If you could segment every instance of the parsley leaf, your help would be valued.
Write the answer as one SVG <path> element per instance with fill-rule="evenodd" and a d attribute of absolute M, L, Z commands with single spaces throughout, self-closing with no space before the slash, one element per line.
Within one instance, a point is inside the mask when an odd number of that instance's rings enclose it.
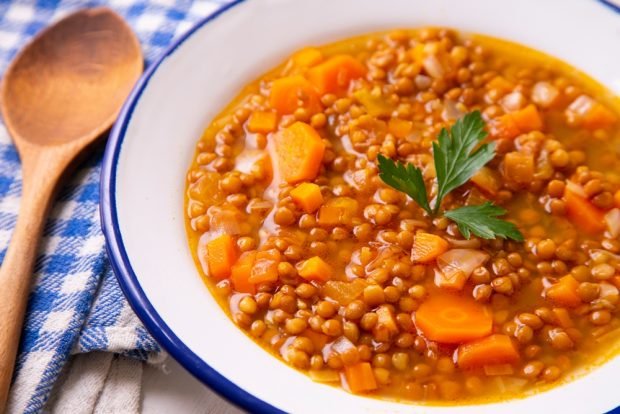
<path fill-rule="evenodd" d="M 432 211 L 428 201 L 425 184 L 421 170 L 411 164 L 404 164 L 400 162 L 396 162 L 380 154 L 378 156 L 379 176 L 386 184 L 408 195 L 430 215 Z"/>
<path fill-rule="evenodd" d="M 487 135 L 484 129 L 485 124 L 479 111 L 474 111 L 460 119 L 448 130 L 442 129 L 438 137 L 438 141 L 433 143 L 433 154 L 436 172 L 438 189 L 433 208 L 429 203 L 422 171 L 413 165 L 394 161 L 380 154 L 378 156 L 379 177 L 388 185 L 410 196 L 430 216 L 438 215 L 443 198 L 453 190 L 466 183 L 481 168 L 495 156 L 495 143 L 481 144 Z M 484 239 L 507 238 L 517 241 L 523 241 L 523 236 L 514 224 L 497 218 L 506 213 L 504 209 L 488 202 L 481 205 L 467 206 L 444 212 L 444 216 L 457 224 L 459 230 L 464 237 L 469 239 L 472 233 Z"/>
<path fill-rule="evenodd" d="M 497 237 L 504 238 L 509 238 L 516 241 L 523 241 L 523 236 L 514 224 L 497 218 L 497 217 L 505 214 L 506 210 L 489 202 L 480 205 L 466 206 L 444 212 L 444 216 L 448 218 L 456 223 L 460 232 L 466 239 L 470 239 L 470 233 L 473 233 L 479 237 L 486 239 L 493 239 Z"/>
<path fill-rule="evenodd" d="M 453 190 L 467 182 L 475 173 L 495 156 L 495 143 L 484 144 L 475 149 L 487 135 L 484 129 L 485 124 L 479 111 L 474 111 L 457 120 L 449 132 L 443 127 L 438 137 L 438 142 L 433 142 L 433 153 L 437 178 L 438 191 L 434 207 L 434 214 L 438 212 L 443 198 Z"/>

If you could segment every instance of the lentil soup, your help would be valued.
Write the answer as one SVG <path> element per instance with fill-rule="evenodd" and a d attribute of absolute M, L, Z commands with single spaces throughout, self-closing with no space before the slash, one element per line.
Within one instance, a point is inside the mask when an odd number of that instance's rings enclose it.
<path fill-rule="evenodd" d="M 524 47 L 488 37 L 460 34 L 448 29 L 430 28 L 368 35 L 294 53 L 285 63 L 248 85 L 204 131 L 187 175 L 186 222 L 190 247 L 204 281 L 232 320 L 261 346 L 318 382 L 340 386 L 353 393 L 416 403 L 484 402 L 523 396 L 565 381 L 612 357 L 619 350 L 620 228 L 620 136 L 617 99 L 590 78 L 558 60 Z M 491 156 L 462 184 L 438 200 L 437 136 L 476 110 L 488 135 L 482 142 L 494 144 Z M 380 175 L 381 157 L 417 167 L 430 199 L 445 210 L 491 202 L 520 236 L 485 235 L 473 229 L 471 235 L 447 213 L 430 212 Z M 452 128 L 453 141 L 461 129 Z"/>

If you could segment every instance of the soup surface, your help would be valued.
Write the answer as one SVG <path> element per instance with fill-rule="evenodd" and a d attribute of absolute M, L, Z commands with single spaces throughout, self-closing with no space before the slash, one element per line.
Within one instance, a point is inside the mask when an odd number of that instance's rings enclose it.
<path fill-rule="evenodd" d="M 495 39 L 431 28 L 369 35 L 296 52 L 280 66 L 246 86 L 236 98 L 205 130 L 187 175 L 186 214 L 189 243 L 204 280 L 232 320 L 260 345 L 316 381 L 343 387 L 350 392 L 410 402 L 444 403 L 489 401 L 520 396 L 554 385 L 608 359 L 618 350 L 620 327 L 618 308 L 620 281 L 620 133 L 616 99 L 599 85 L 570 66 L 525 47 Z"/>

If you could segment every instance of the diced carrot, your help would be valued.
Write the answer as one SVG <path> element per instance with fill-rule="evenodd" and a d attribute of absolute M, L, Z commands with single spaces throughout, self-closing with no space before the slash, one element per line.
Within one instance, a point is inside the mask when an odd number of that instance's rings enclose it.
<path fill-rule="evenodd" d="M 488 167 L 482 167 L 477 173 L 472 176 L 471 181 L 479 188 L 486 193 L 490 195 L 496 195 L 501 187 L 501 179 L 496 171 Z"/>
<path fill-rule="evenodd" d="M 494 138 L 512 139 L 516 137 L 521 133 L 518 127 L 513 119 L 510 114 L 506 114 L 492 120 L 488 123 L 489 131 L 490 136 Z"/>
<path fill-rule="evenodd" d="M 531 104 L 524 108 L 510 113 L 505 114 L 489 122 L 489 130 L 491 137 L 498 138 L 512 139 L 521 134 L 537 130 L 541 130 L 543 127 L 543 121 L 535 105 Z"/>
<path fill-rule="evenodd" d="M 566 214 L 570 221 L 576 225 L 582 230 L 588 233 L 602 233 L 605 229 L 604 212 L 595 206 L 585 198 L 581 196 L 567 185 L 565 189 L 564 196 L 566 207 Z"/>
<path fill-rule="evenodd" d="M 534 175 L 534 160 L 533 155 L 515 151 L 513 152 L 505 153 L 503 164 L 503 173 L 506 180 L 512 181 L 515 183 L 523 185 L 531 183 Z"/>
<path fill-rule="evenodd" d="M 247 124 L 247 127 L 250 132 L 259 133 L 263 133 L 265 134 L 274 131 L 276 128 L 277 120 L 277 116 L 275 112 L 256 111 L 251 114 Z"/>
<path fill-rule="evenodd" d="M 329 280 L 332 275 L 332 271 L 331 267 L 318 256 L 315 256 L 311 258 L 306 260 L 299 265 L 298 270 L 299 275 L 303 278 L 310 281 L 314 281 L 325 282 Z"/>
<path fill-rule="evenodd" d="M 307 47 L 295 53 L 292 58 L 295 66 L 300 67 L 310 67 L 315 65 L 323 61 L 323 55 L 321 51 L 315 48 L 311 47 Z"/>
<path fill-rule="evenodd" d="M 274 282 L 278 280 L 278 271 L 277 269 L 281 259 L 280 252 L 276 249 L 272 249 L 265 251 L 261 251 L 257 253 L 248 281 L 253 284 L 257 284 L 265 282 Z"/>
<path fill-rule="evenodd" d="M 616 288 L 620 289 L 620 276 L 614 276 L 609 280 Z"/>
<path fill-rule="evenodd" d="M 514 112 L 511 112 L 510 115 L 514 121 L 521 133 L 541 130 L 543 126 L 543 122 L 538 110 L 536 106 L 531 104 L 524 108 Z"/>
<path fill-rule="evenodd" d="M 321 106 L 319 97 L 310 82 L 300 75 L 292 75 L 294 76 L 285 77 L 274 80 L 272 84 L 269 98 L 271 107 L 275 109 L 278 113 L 283 115 L 292 113 L 299 108 L 305 108 L 312 114 L 321 111 Z"/>
<path fill-rule="evenodd" d="M 616 115 L 599 102 L 586 95 L 579 95 L 568 107 L 565 112 L 566 119 L 569 124 L 579 126 L 588 129 L 593 130 L 610 127 L 617 121 Z"/>
<path fill-rule="evenodd" d="M 565 308 L 553 308 L 552 311 L 554 315 L 555 320 L 558 325 L 563 328 L 569 328 L 574 326 L 574 324 L 567 309 Z"/>
<path fill-rule="evenodd" d="M 345 366 L 344 370 L 347 384 L 352 393 L 360 393 L 375 390 L 377 385 L 371 365 L 367 362 L 360 362 L 353 365 Z"/>
<path fill-rule="evenodd" d="M 319 210 L 318 221 L 319 225 L 328 227 L 342 225 L 349 225 L 356 215 L 358 210 L 358 202 L 354 199 L 347 197 L 337 197 L 327 201 Z"/>
<path fill-rule="evenodd" d="M 512 91 L 514 88 L 514 84 L 505 79 L 504 77 L 500 76 L 495 76 L 494 78 L 489 81 L 486 85 L 489 89 L 497 89 L 505 93 Z"/>
<path fill-rule="evenodd" d="M 411 257 L 412 261 L 419 263 L 427 263 L 433 261 L 438 256 L 442 254 L 447 250 L 449 246 L 448 242 L 439 236 L 430 233 L 422 232 L 417 232 L 414 238 L 414 243 Z"/>
<path fill-rule="evenodd" d="M 580 283 L 571 275 L 567 275 L 559 279 L 559 281 L 545 290 L 545 297 L 560 305 L 570 307 L 575 307 L 581 304 L 581 300 L 577 292 Z"/>
<path fill-rule="evenodd" d="M 327 343 L 329 339 L 327 335 L 312 330 L 308 328 L 301 334 L 308 338 L 313 342 L 314 348 L 317 352 L 321 352 Z"/>
<path fill-rule="evenodd" d="M 290 191 L 290 194 L 294 202 L 302 208 L 307 213 L 313 213 L 320 207 L 323 202 L 323 198 L 319 186 L 313 183 L 302 183 Z"/>
<path fill-rule="evenodd" d="M 224 234 L 209 241 L 206 246 L 208 267 L 210 276 L 219 281 L 228 278 L 231 273 L 231 269 L 236 259 L 236 245 L 234 240 L 229 234 Z"/>
<path fill-rule="evenodd" d="M 457 364 L 462 368 L 472 368 L 490 365 L 512 363 L 517 362 L 520 358 L 518 351 L 511 339 L 507 335 L 499 334 L 494 334 L 487 337 L 461 345 L 457 350 Z"/>
<path fill-rule="evenodd" d="M 238 292 L 245 293 L 254 294 L 256 290 L 254 284 L 249 282 L 249 279 L 251 275 L 252 268 L 254 264 L 257 252 L 255 251 L 250 251 L 242 254 L 239 259 L 232 268 L 231 275 L 230 277 L 234 290 Z"/>
<path fill-rule="evenodd" d="M 484 337 L 492 333 L 493 317 L 484 306 L 470 298 L 445 292 L 432 294 L 423 302 L 415 313 L 415 325 L 428 339 L 444 343 L 460 343 Z"/>
<path fill-rule="evenodd" d="M 376 309 L 375 313 L 377 314 L 377 322 L 373 328 L 373 337 L 377 340 L 383 342 L 389 342 L 394 335 L 398 333 L 399 329 L 396 323 L 394 315 L 390 307 L 383 305 Z"/>
<path fill-rule="evenodd" d="M 302 122 L 295 122 L 294 124 L 274 135 L 275 149 L 277 156 L 277 164 L 279 172 L 284 180 L 290 183 L 295 183 L 301 181 L 314 179 L 318 173 L 321 166 L 325 149 L 325 145 L 320 136 L 312 126 Z"/>
<path fill-rule="evenodd" d="M 413 128 L 413 122 L 409 121 L 398 118 L 391 118 L 388 123 L 388 129 L 391 134 L 398 138 L 405 138 L 409 135 Z"/>
<path fill-rule="evenodd" d="M 309 80 L 320 94 L 333 93 L 337 94 L 346 92 L 351 81 L 365 76 L 366 72 L 366 67 L 356 59 L 349 55 L 337 55 L 320 64 L 313 67 L 308 71 L 307 76 Z"/>

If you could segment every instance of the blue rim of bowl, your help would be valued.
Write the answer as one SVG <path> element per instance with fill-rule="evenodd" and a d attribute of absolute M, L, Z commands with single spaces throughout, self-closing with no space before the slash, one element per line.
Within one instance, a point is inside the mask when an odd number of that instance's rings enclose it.
<path fill-rule="evenodd" d="M 193 375 L 216 392 L 234 404 L 253 413 L 278 414 L 285 412 L 245 391 L 211 367 L 186 346 L 163 320 L 147 298 L 132 268 L 123 243 L 116 210 L 116 173 L 118 161 L 126 131 L 138 101 L 151 78 L 163 61 L 168 57 L 195 32 L 227 11 L 247 0 L 234 0 L 201 20 L 169 46 L 156 61 L 149 66 L 136 85 L 127 99 L 112 130 L 106 147 L 101 174 L 100 191 L 101 196 L 100 211 L 102 228 L 106 241 L 106 248 L 114 272 L 123 292 L 134 311 L 160 345 L 176 360 Z M 620 14 L 620 7 L 608 0 L 596 0 L 601 4 Z M 620 413 L 620 406 L 607 413 Z"/>

